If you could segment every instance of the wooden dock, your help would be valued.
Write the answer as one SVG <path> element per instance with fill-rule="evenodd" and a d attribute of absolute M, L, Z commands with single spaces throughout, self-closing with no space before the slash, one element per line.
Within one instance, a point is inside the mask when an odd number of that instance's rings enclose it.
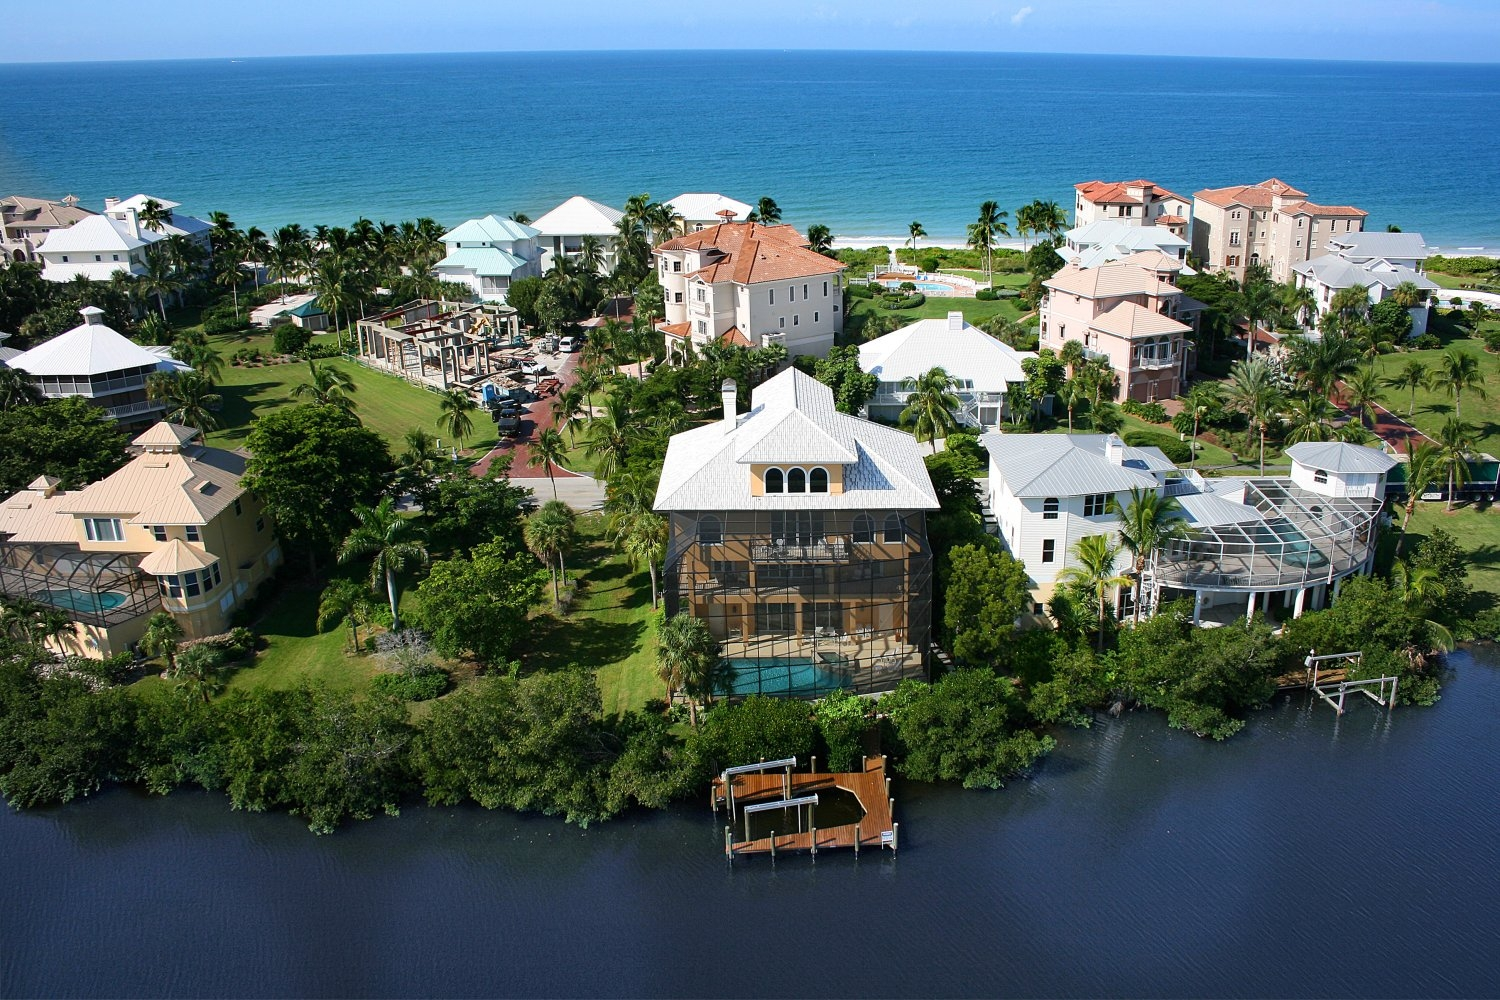
<path fill-rule="evenodd" d="M 721 806 L 731 809 L 813 795 L 821 791 L 841 789 L 855 795 L 865 813 L 859 822 L 826 828 L 811 828 L 796 832 L 775 831 L 774 836 L 748 840 L 735 840 L 735 817 L 732 813 L 726 832 L 725 855 L 731 859 L 744 855 L 768 854 L 772 856 L 784 851 L 804 851 L 815 855 L 819 850 L 852 848 L 857 855 L 861 849 L 897 848 L 898 825 L 893 818 L 894 801 L 890 795 L 890 783 L 885 771 L 885 757 L 866 758 L 862 772 L 824 773 L 777 773 L 739 774 L 729 777 L 727 789 L 723 775 L 713 780 L 712 802 L 716 811 Z"/>

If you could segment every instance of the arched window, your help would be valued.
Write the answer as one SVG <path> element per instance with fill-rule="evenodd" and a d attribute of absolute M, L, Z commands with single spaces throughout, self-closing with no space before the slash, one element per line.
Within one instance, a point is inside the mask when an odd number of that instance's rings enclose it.
<path fill-rule="evenodd" d="M 809 493 L 829 493 L 829 475 L 826 469 L 819 467 L 809 471 Z"/>
<path fill-rule="evenodd" d="M 1059 511 L 1059 500 L 1055 497 L 1049 497 L 1044 499 L 1043 508 L 1043 519 L 1057 519 Z"/>
<path fill-rule="evenodd" d="M 722 524 L 719 518 L 714 515 L 704 515 L 698 521 L 698 539 L 700 544 L 709 545 L 721 544 L 723 539 Z"/>
<path fill-rule="evenodd" d="M 800 468 L 793 468 L 787 471 L 786 492 L 791 493 L 807 493 L 807 479 L 805 471 Z"/>
<path fill-rule="evenodd" d="M 903 541 L 904 535 L 902 523 L 900 516 L 894 512 L 885 517 L 883 539 L 886 543 L 899 543 Z"/>
<path fill-rule="evenodd" d="M 874 519 L 867 514 L 860 513 L 854 517 L 852 527 L 853 543 L 870 543 L 874 542 L 875 524 Z"/>
<path fill-rule="evenodd" d="M 784 475 L 781 469 L 776 468 L 772 468 L 765 471 L 765 492 L 768 494 L 779 494 L 784 492 Z"/>

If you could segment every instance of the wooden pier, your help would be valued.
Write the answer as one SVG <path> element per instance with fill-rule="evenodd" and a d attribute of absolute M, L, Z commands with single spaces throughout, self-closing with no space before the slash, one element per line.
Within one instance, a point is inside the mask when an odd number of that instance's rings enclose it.
<path fill-rule="evenodd" d="M 1358 651 L 1319 655 L 1311 649 L 1304 662 L 1304 669 L 1281 675 L 1273 680 L 1278 690 L 1303 689 L 1311 691 L 1341 715 L 1345 713 L 1345 700 L 1348 693 L 1361 693 L 1388 711 L 1394 708 L 1399 681 L 1399 677 L 1391 676 L 1354 680 L 1349 679 L 1350 668 L 1362 663 L 1362 653 Z"/>
<path fill-rule="evenodd" d="M 779 773 L 737 773 L 727 772 L 714 779 L 711 792 L 711 803 L 716 812 L 723 806 L 731 820 L 725 828 L 725 850 L 728 860 L 744 855 L 774 855 L 788 851 L 803 851 L 815 855 L 820 850 L 852 848 L 857 856 L 861 849 L 898 848 L 899 824 L 893 820 L 894 805 L 883 757 L 866 758 L 861 772 L 825 773 L 812 773 L 794 773 L 787 766 Z M 773 807 L 787 801 L 787 809 L 797 809 L 812 796 L 839 788 L 856 796 L 864 815 L 857 823 L 821 828 L 806 823 L 797 831 L 774 831 L 772 836 L 753 839 L 737 839 L 737 822 L 746 807 Z M 772 762 L 774 767 L 787 762 Z"/>

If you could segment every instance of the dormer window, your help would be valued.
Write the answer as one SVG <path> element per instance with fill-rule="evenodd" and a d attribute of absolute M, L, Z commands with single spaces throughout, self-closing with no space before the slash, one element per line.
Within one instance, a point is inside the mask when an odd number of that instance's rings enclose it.
<path fill-rule="evenodd" d="M 786 489 L 787 493 L 807 493 L 807 477 L 805 471 L 800 468 L 793 468 L 787 472 Z"/>
<path fill-rule="evenodd" d="M 814 493 L 829 493 L 829 476 L 827 470 L 820 467 L 811 469 L 809 476 L 809 492 Z"/>
<path fill-rule="evenodd" d="M 767 470 L 765 474 L 765 493 L 770 494 L 779 494 L 785 492 L 785 478 L 782 470 L 775 468 Z"/>

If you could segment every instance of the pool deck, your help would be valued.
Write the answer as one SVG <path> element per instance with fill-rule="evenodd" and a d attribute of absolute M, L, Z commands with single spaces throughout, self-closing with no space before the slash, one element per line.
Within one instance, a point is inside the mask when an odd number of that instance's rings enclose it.
<path fill-rule="evenodd" d="M 735 775 L 730 778 L 733 806 L 729 806 L 723 776 L 713 779 L 711 802 L 716 812 L 721 806 L 736 809 L 745 805 L 780 801 L 790 788 L 789 796 L 795 798 L 837 788 L 852 793 L 859 801 L 865 816 L 857 823 L 791 833 L 775 833 L 774 837 L 735 841 L 736 822 L 729 823 L 725 846 L 728 860 L 745 855 L 774 855 L 787 851 L 804 851 L 815 855 L 820 850 L 852 847 L 857 855 L 861 848 L 887 848 L 897 850 L 898 824 L 893 819 L 894 800 L 890 796 L 890 783 L 885 771 L 885 760 L 883 756 L 865 759 L 862 772 L 784 774 L 779 772 Z"/>

